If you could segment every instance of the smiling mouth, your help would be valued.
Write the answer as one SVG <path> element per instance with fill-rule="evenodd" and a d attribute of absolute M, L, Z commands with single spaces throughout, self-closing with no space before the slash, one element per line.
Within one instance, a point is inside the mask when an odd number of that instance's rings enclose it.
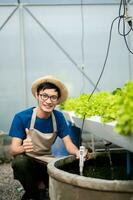
<path fill-rule="evenodd" d="M 43 104 L 44 107 L 49 109 L 53 108 L 53 105 L 49 105 Z"/>

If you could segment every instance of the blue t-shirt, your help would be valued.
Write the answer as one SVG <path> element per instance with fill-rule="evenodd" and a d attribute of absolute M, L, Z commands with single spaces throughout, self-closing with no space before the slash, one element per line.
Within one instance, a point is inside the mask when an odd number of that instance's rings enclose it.
<path fill-rule="evenodd" d="M 25 129 L 30 127 L 31 119 L 33 111 L 33 108 L 30 108 L 18 113 L 14 116 L 14 118 L 11 127 L 9 131 L 9 135 L 12 137 L 16 137 L 18 138 L 25 139 L 26 137 Z M 58 135 L 61 139 L 70 133 L 70 131 L 69 127 L 63 115 L 60 111 L 54 110 L 53 113 L 54 113 L 57 125 L 57 137 Z M 36 119 L 35 123 L 34 128 L 44 133 L 52 133 L 53 131 L 52 117 L 50 115 L 50 117 L 46 119 L 42 118 L 36 117 Z"/>

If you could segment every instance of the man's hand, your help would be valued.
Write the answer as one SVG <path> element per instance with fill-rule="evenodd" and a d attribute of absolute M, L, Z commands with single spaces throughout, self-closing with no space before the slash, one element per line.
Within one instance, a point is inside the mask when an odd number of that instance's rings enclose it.
<path fill-rule="evenodd" d="M 89 154 L 88 149 L 85 149 L 85 151 L 84 156 L 85 160 L 89 160 L 91 157 L 90 156 L 90 152 Z"/>
<path fill-rule="evenodd" d="M 23 147 L 25 152 L 32 152 L 33 150 L 33 145 L 31 135 L 29 129 L 26 128 L 25 131 L 26 131 L 26 135 L 27 135 L 26 139 L 23 140 Z"/>
<path fill-rule="evenodd" d="M 88 153 L 88 149 L 85 149 L 84 154 L 84 158 L 85 160 L 89 160 L 91 157 L 89 151 Z M 76 158 L 79 159 L 80 157 L 80 151 L 79 149 L 76 153 Z"/>

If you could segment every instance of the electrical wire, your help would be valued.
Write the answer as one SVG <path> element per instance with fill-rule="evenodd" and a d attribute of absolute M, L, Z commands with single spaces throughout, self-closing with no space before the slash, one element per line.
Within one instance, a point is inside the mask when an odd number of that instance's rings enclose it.
<path fill-rule="evenodd" d="M 126 7 L 127 5 L 126 0 L 121 0 L 120 3 L 119 12 L 119 16 L 118 16 L 115 18 L 113 20 L 111 24 L 109 38 L 107 50 L 105 60 L 103 65 L 102 70 L 97 81 L 95 86 L 88 99 L 88 103 L 89 102 L 91 98 L 95 91 L 95 87 L 96 89 L 100 81 L 104 71 L 107 61 L 109 53 L 111 41 L 112 35 L 113 26 L 115 21 L 119 19 L 118 24 L 118 32 L 122 37 L 123 35 L 126 46 L 129 51 L 129 52 L 133 54 L 133 53 L 130 49 L 127 42 L 126 36 L 130 35 L 129 34 L 133 29 L 131 26 L 130 29 L 126 34 L 125 27 L 125 21 Z M 86 115 L 86 113 L 85 113 L 83 118 L 81 130 L 81 138 L 82 140 L 82 135 L 85 121 Z M 123 31 L 121 34 L 120 29 L 121 19 L 123 19 Z M 123 6 L 123 13 L 121 16 L 122 8 Z"/>
<path fill-rule="evenodd" d="M 127 37 L 131 32 L 132 34 L 133 28 L 133 26 L 132 21 L 128 15 L 128 5 L 126 1 L 127 0 L 122 0 L 120 1 L 119 14 L 119 18 L 118 27 L 118 31 L 119 35 L 121 35 L 123 37 L 127 48 L 130 53 L 133 54 L 133 51 L 131 50 L 127 41 Z M 128 32 L 126 34 L 126 25 L 127 23 L 130 28 Z M 121 23 L 121 19 L 122 21 L 122 34 L 120 30 Z M 121 16 L 122 8 L 123 9 L 123 13 Z"/>
<path fill-rule="evenodd" d="M 110 46 L 111 45 L 112 33 L 114 23 L 119 17 L 120 16 L 117 17 L 112 21 L 110 29 L 109 38 L 107 49 L 107 50 L 103 66 L 100 74 L 95 86 L 88 99 L 88 103 L 89 102 L 94 93 L 96 88 L 98 85 L 100 81 L 102 76 L 105 69 L 105 68 L 109 54 Z M 86 116 L 87 113 L 85 113 L 83 118 L 81 130 L 81 134 L 82 136 L 84 125 L 84 124 Z"/>
<path fill-rule="evenodd" d="M 126 25 L 125 23 L 127 15 L 126 17 L 126 15 L 127 7 L 126 9 L 127 4 L 126 0 L 122 0 L 120 1 L 119 12 L 119 16 L 117 17 L 112 21 L 110 30 L 109 39 L 106 55 L 103 67 L 102 66 L 102 70 L 98 79 L 96 85 L 90 95 L 88 99 L 88 103 L 89 102 L 91 98 L 95 91 L 95 87 L 97 87 L 100 81 L 104 71 L 106 63 L 108 58 L 110 46 L 111 43 L 112 31 L 114 23 L 117 19 L 119 19 L 118 22 L 118 31 L 119 35 L 123 36 L 124 38 L 125 43 L 127 48 L 129 52 L 133 54 L 133 52 L 131 51 L 127 42 L 127 38 L 126 38 L 129 34 L 132 30 L 133 31 L 132 23 L 129 24 L 130 28 L 128 32 L 126 33 Z M 81 139 L 82 141 L 82 136 L 85 120 L 86 116 L 86 112 L 83 118 L 81 130 Z M 120 29 L 121 20 L 123 20 L 123 30 L 121 34 Z M 122 8 L 123 6 L 123 13 L 121 16 Z"/>
<path fill-rule="evenodd" d="M 121 29 L 120 31 L 121 27 L 121 23 L 123 23 L 123 26 L 126 26 L 124 25 L 125 21 L 123 16 L 121 16 L 119 17 L 118 26 L 118 31 L 119 35 L 123 36 L 127 36 L 132 30 L 132 27 L 130 27 L 129 31 L 126 33 L 122 32 L 121 34 Z M 122 19 L 122 22 L 121 21 Z"/>
<path fill-rule="evenodd" d="M 122 20 L 122 24 L 123 28 L 125 25 L 125 21 L 127 9 L 125 8 L 125 4 L 127 7 L 127 3 L 122 0 L 120 1 L 119 14 L 119 18 L 118 27 L 118 31 L 119 35 L 123 36 L 127 36 L 130 32 L 132 29 L 132 27 L 130 27 L 130 30 L 126 33 L 125 34 L 122 30 L 122 34 L 120 30 L 121 28 L 121 22 Z M 123 12 L 121 15 L 122 9 L 123 6 Z"/>

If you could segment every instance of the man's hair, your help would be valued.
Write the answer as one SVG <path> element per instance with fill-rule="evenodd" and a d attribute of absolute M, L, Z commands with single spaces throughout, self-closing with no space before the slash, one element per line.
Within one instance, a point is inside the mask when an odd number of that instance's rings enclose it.
<path fill-rule="evenodd" d="M 54 84 L 49 82 L 45 82 L 47 83 L 43 83 L 38 86 L 37 91 L 37 93 L 38 95 L 41 90 L 50 89 L 54 89 L 58 94 L 58 99 L 61 95 L 60 89 Z"/>

